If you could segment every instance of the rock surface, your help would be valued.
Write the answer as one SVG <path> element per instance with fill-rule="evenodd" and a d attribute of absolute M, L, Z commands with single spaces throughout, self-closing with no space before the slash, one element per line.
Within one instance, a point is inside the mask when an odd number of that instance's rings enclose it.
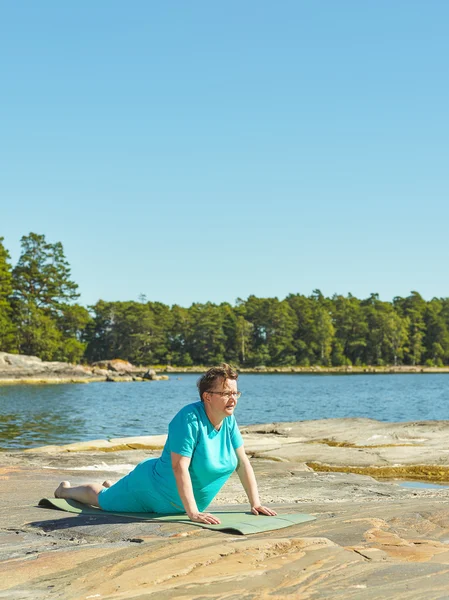
<path fill-rule="evenodd" d="M 10 383 L 17 382 L 21 383 L 62 382 L 77 382 L 100 381 L 105 378 L 92 372 L 91 368 L 78 365 L 72 365 L 68 363 L 54 361 L 50 362 L 43 361 L 37 357 L 0 352 L 0 383 Z"/>
<path fill-rule="evenodd" d="M 0 598 L 32 598 L 169 599 L 318 600 L 324 598 L 358 599 L 447 599 L 449 586 L 449 488 L 426 489 L 401 487 L 396 481 L 378 481 L 370 476 L 338 470 L 400 466 L 406 470 L 421 466 L 447 468 L 449 422 L 380 423 L 366 419 L 329 420 L 244 427 L 245 446 L 254 466 L 263 502 L 273 504 L 279 513 L 292 511 L 312 513 L 318 520 L 277 531 L 247 536 L 236 536 L 186 525 L 138 522 L 116 517 L 78 516 L 36 507 L 39 498 L 50 495 L 61 479 L 69 479 L 73 484 L 119 478 L 144 458 L 159 455 L 165 436 L 105 440 L 0 454 Z M 233 475 L 216 499 L 215 507 L 248 507 L 239 479 Z M 331 469 L 327 472 L 311 469 L 311 464 Z"/>
<path fill-rule="evenodd" d="M 397 423 L 380 422 L 365 418 L 345 418 L 341 419 L 329 419 L 301 422 L 250 426 L 241 429 L 246 433 L 248 448 L 253 448 L 252 444 L 259 444 L 252 454 L 266 459 L 293 462 L 304 462 L 316 471 L 342 471 L 374 475 L 378 477 L 403 477 L 434 480 L 449 481 L 449 421 L 424 421 Z"/>
<path fill-rule="evenodd" d="M 91 366 L 108 371 L 113 371 L 117 373 L 127 373 L 129 374 L 134 372 L 135 368 L 132 364 L 127 361 L 120 359 L 113 359 L 111 360 L 94 362 Z"/>
<path fill-rule="evenodd" d="M 91 366 L 74 365 L 63 362 L 46 362 L 37 357 L 0 352 L 0 384 L 25 383 L 29 384 L 52 383 L 86 383 L 94 381 L 122 382 L 127 381 L 143 381 L 143 375 L 149 369 L 135 367 L 128 362 L 118 359 L 107 361 L 102 361 L 95 363 Z M 166 375 L 158 375 L 154 372 L 153 376 L 147 380 L 166 380 L 170 378 Z"/>

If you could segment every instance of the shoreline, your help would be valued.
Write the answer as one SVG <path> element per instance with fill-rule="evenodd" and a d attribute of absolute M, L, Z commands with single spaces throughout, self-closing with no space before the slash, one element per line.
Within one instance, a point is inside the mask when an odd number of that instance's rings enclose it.
<path fill-rule="evenodd" d="M 20 384 L 25 385 L 65 384 L 76 383 L 106 382 L 110 383 L 125 382 L 141 382 L 168 380 L 170 375 L 189 374 L 202 374 L 212 365 L 198 365 L 185 367 L 168 365 L 136 366 L 122 359 L 113 359 L 101 361 L 88 365 L 76 364 L 54 361 L 43 361 L 38 357 L 0 352 L 0 386 Z M 400 365 L 376 366 L 369 365 L 355 366 L 324 367 L 319 365 L 311 366 L 290 366 L 270 367 L 261 365 L 254 367 L 236 367 L 237 371 L 242 374 L 338 375 L 377 374 L 430 374 L 449 373 L 449 366 L 437 367 L 423 365 L 409 366 Z"/>
<path fill-rule="evenodd" d="M 429 367 L 424 365 L 408 366 L 398 366 L 390 365 L 388 366 L 363 366 L 359 367 L 355 366 L 326 367 L 318 366 L 303 367 L 299 366 L 273 367 L 257 367 L 251 368 L 241 367 L 237 367 L 238 372 L 244 374 L 345 374 L 392 374 L 427 373 L 449 373 L 449 366 L 439 367 Z M 163 366 L 152 367 L 159 372 L 163 372 L 176 374 L 181 373 L 204 373 L 210 366 L 177 367 Z"/>
<path fill-rule="evenodd" d="M 141 377 L 142 372 L 148 368 L 135 368 L 137 374 L 132 376 L 129 372 L 125 374 L 95 375 L 91 376 L 87 373 L 83 376 L 61 376 L 57 374 L 16 375 L 12 374 L 5 377 L 0 377 L 0 386 L 17 385 L 43 385 L 66 384 L 86 384 L 95 382 L 114 383 L 128 382 L 145 383 L 155 380 L 168 380 L 170 375 L 193 374 L 202 374 L 210 367 L 204 366 L 182 367 L 156 366 L 147 369 L 154 369 L 161 374 L 149 379 Z M 312 367 L 272 367 L 236 368 L 240 374 L 291 375 L 380 375 L 400 374 L 404 375 L 413 374 L 449 374 L 449 367 L 406 366 L 364 367 L 325 367 L 316 366 Z M 86 365 L 83 369 L 91 369 Z"/>

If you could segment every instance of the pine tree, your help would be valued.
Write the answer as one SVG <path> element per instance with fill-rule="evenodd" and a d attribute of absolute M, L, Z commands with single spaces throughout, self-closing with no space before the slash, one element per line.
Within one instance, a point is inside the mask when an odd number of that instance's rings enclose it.
<path fill-rule="evenodd" d="M 62 303 L 70 303 L 79 297 L 77 291 L 78 285 L 70 280 L 71 274 L 70 267 L 65 257 L 63 247 L 60 242 L 52 244 L 46 242 L 45 236 L 33 233 L 21 238 L 22 253 L 16 266 L 13 271 L 14 297 L 25 304 L 32 303 L 38 308 L 42 308 L 53 316 Z"/>
<path fill-rule="evenodd" d="M 9 262 L 10 256 L 3 244 L 4 237 L 0 237 L 0 351 L 9 352 L 17 351 L 16 344 L 16 332 L 12 317 L 11 296 L 12 298 L 12 279 L 11 266 Z"/>
<path fill-rule="evenodd" d="M 12 272 L 14 318 L 18 329 L 19 351 L 24 354 L 36 355 L 45 360 L 59 359 L 76 361 L 80 359 L 85 347 L 80 343 L 73 331 L 73 324 L 68 327 L 68 321 L 73 321 L 73 314 L 67 318 L 68 307 L 80 296 L 77 292 L 78 285 L 71 280 L 70 267 L 65 257 L 62 243 L 47 243 L 44 235 L 32 233 L 21 238 L 22 252 L 18 262 Z"/>

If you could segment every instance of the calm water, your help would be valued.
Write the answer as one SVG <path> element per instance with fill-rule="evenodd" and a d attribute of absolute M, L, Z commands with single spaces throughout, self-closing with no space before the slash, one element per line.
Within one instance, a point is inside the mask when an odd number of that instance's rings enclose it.
<path fill-rule="evenodd" d="M 168 422 L 181 407 L 197 400 L 195 383 L 199 375 L 172 375 L 170 381 L 131 383 L 103 383 L 39 386 L 0 386 L 0 449 L 32 447 L 40 445 L 69 443 L 74 441 L 166 433 Z M 272 422 L 360 416 L 385 421 L 449 420 L 449 374 L 330 375 L 287 375 L 247 374 L 239 377 L 239 386 L 243 393 L 235 414 L 239 425 Z"/>
<path fill-rule="evenodd" d="M 449 484 L 439 483 L 435 484 L 426 482 L 414 481 L 404 481 L 399 483 L 400 488 L 401 487 L 415 489 L 445 489 L 449 488 Z"/>

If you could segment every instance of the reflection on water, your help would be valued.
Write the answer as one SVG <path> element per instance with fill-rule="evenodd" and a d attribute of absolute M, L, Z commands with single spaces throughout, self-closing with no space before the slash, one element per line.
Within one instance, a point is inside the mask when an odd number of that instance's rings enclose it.
<path fill-rule="evenodd" d="M 169 421 L 182 406 L 198 400 L 195 374 L 173 375 L 169 381 L 28 386 L 0 386 L 0 449 L 22 448 L 51 444 L 62 444 L 77 441 L 166 433 Z M 239 377 L 239 387 L 243 393 L 235 413 L 239 425 L 345 417 L 366 417 L 384 421 L 444 420 L 448 418 L 449 392 L 449 374 L 368 375 L 342 375 L 246 374 Z"/>
<path fill-rule="evenodd" d="M 79 432 L 85 429 L 85 420 L 82 412 L 76 409 L 76 390 L 71 390 L 69 385 L 29 386 L 22 385 L 0 387 L 0 448 L 23 448 L 51 443 L 64 443 L 73 436 L 78 440 Z M 73 410 L 71 404 L 73 400 L 75 404 Z"/>
<path fill-rule="evenodd" d="M 43 444 L 47 444 L 47 440 L 61 440 L 61 443 L 72 436 L 76 436 L 77 431 L 83 428 L 84 420 L 80 417 L 68 423 L 66 418 L 60 415 L 41 412 L 32 415 L 20 414 L 17 413 L 0 415 L 0 448 L 23 448 Z"/>

